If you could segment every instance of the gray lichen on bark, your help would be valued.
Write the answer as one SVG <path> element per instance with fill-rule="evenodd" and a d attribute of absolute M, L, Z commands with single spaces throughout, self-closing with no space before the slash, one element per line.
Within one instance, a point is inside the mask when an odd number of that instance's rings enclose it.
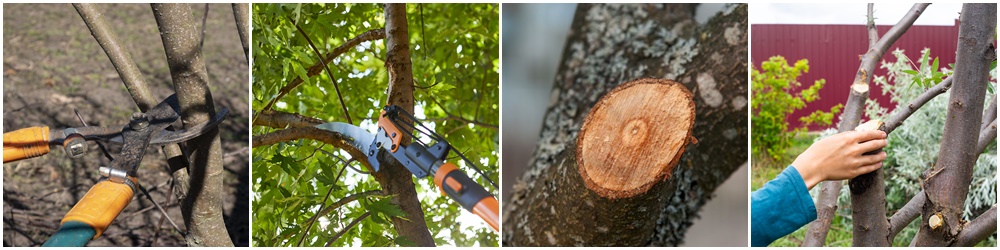
<path fill-rule="evenodd" d="M 544 199 L 557 199 L 543 194 L 530 196 L 544 198 L 536 202 L 529 199 L 529 192 L 541 184 L 552 190 L 560 188 L 549 182 L 543 183 L 538 181 L 548 168 L 557 164 L 563 151 L 571 150 L 584 118 L 598 99 L 617 85 L 637 78 L 648 77 L 675 79 L 694 93 L 697 113 L 693 134 L 700 142 L 687 148 L 664 190 L 677 190 L 668 194 L 648 245 L 678 245 L 700 209 L 720 184 L 746 160 L 747 95 L 747 4 L 732 4 L 706 24 L 700 25 L 693 20 L 695 4 L 581 4 L 577 9 L 560 68 L 557 74 L 535 153 L 526 171 L 515 185 L 510 199 L 504 201 L 503 245 L 517 245 L 515 241 L 530 242 L 547 241 L 560 235 L 548 235 L 533 229 L 526 213 L 558 211 L 562 208 L 545 207 Z M 717 84 L 697 83 L 709 79 Z M 712 99 L 710 103 L 702 96 L 703 92 Z M 716 102 L 720 95 L 722 102 Z"/>

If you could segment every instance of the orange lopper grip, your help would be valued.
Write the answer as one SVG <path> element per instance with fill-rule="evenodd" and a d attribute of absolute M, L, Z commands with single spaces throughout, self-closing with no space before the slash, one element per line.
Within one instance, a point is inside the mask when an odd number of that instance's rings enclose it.
<path fill-rule="evenodd" d="M 96 230 L 95 239 L 101 235 L 102 233 L 131 201 L 134 194 L 132 188 L 125 184 L 105 180 L 100 182 L 93 186 L 79 202 L 66 214 L 61 223 L 66 223 L 70 221 L 76 221 L 84 223 L 91 226 Z"/>
<path fill-rule="evenodd" d="M 6 133 L 3 134 L 3 151 L 4 157 L 3 162 L 6 163 L 19 160 L 31 158 L 47 154 L 50 150 L 49 143 L 49 127 L 29 127 Z"/>

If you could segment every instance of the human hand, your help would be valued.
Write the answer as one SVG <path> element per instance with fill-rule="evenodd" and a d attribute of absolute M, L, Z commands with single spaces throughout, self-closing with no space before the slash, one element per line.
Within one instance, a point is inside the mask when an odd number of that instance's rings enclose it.
<path fill-rule="evenodd" d="M 853 178 L 860 175 L 874 171 L 882 166 L 882 162 L 886 157 L 885 151 L 870 155 L 862 154 L 879 149 L 887 145 L 886 132 L 875 130 L 872 131 L 854 131 L 837 134 L 823 139 L 814 143 L 794 160 L 792 164 L 803 178 L 808 189 L 825 180 L 840 180 Z"/>

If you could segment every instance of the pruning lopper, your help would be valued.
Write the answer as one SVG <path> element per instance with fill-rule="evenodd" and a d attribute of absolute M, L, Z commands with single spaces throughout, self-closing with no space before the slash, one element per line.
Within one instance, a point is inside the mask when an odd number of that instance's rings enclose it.
<path fill-rule="evenodd" d="M 449 162 L 445 162 L 448 152 L 454 150 L 444 138 L 423 126 L 418 120 L 400 107 L 393 105 L 385 107 L 380 114 L 377 125 L 378 129 L 374 135 L 364 129 L 345 123 L 333 122 L 316 125 L 318 128 L 338 133 L 352 139 L 349 144 L 367 156 L 373 172 L 379 172 L 381 163 L 376 159 L 381 151 L 388 153 L 419 179 L 430 175 L 434 175 L 434 183 L 438 186 L 440 191 L 456 201 L 465 209 L 479 216 L 497 232 L 499 228 L 499 207 L 497 199 L 482 186 L 474 181 L 454 164 Z M 411 138 L 416 138 L 411 131 L 418 131 L 426 135 L 437 143 L 429 145 L 417 140 L 408 145 L 403 145 L 402 140 L 404 133 Z M 455 152 L 471 167 L 478 171 L 474 164 L 458 151 Z M 492 185 L 497 186 L 493 181 L 483 175 Z M 412 125 L 415 121 L 417 126 Z"/>
<path fill-rule="evenodd" d="M 100 167 L 99 171 L 102 177 L 72 209 L 64 217 L 59 231 L 46 242 L 44 246 L 84 245 L 90 240 L 98 237 L 130 202 L 136 190 L 142 188 L 137 183 L 136 172 L 148 146 L 178 143 L 192 139 L 216 127 L 224 118 L 228 111 L 225 107 L 207 122 L 177 131 L 165 130 L 180 118 L 180 109 L 176 95 L 172 95 L 144 113 L 138 112 L 133 114 L 128 125 L 108 127 L 89 126 L 51 130 L 47 127 L 31 127 L 9 132 L 3 134 L 4 154 L 4 163 L 41 156 L 50 152 L 50 146 L 61 145 L 69 156 L 76 158 L 82 157 L 87 151 L 87 141 L 91 140 L 122 144 L 120 154 L 113 159 L 108 167 Z"/>

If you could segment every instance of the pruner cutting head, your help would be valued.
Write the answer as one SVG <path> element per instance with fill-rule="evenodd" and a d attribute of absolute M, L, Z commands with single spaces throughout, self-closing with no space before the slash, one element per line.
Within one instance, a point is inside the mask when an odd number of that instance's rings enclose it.
<path fill-rule="evenodd" d="M 50 146 L 55 145 L 63 146 L 71 157 L 79 157 L 85 154 L 87 150 L 86 141 L 101 141 L 129 145 L 128 133 L 135 132 L 141 132 L 148 135 L 143 137 L 140 145 L 134 145 L 144 147 L 148 145 L 162 145 L 186 141 L 203 134 L 217 126 L 225 117 L 229 110 L 224 108 L 208 121 L 182 130 L 173 131 L 165 129 L 180 119 L 180 109 L 176 95 L 172 95 L 144 113 L 137 112 L 133 114 L 128 124 L 119 126 L 105 127 L 89 126 L 50 130 L 46 127 L 33 127 L 5 133 L 4 138 L 4 162 L 12 161 L 39 156 L 48 152 Z"/>

